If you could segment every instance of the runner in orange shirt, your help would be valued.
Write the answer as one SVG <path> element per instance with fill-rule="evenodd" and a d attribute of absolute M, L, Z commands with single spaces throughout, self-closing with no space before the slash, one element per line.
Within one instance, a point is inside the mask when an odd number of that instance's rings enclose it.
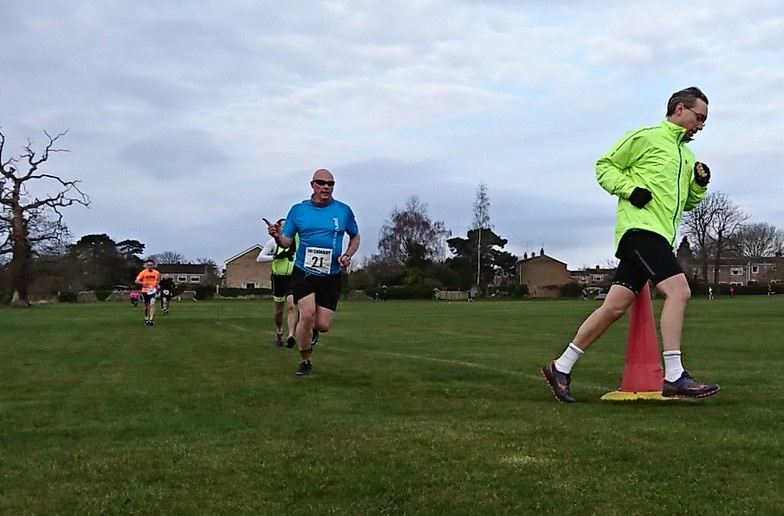
<path fill-rule="evenodd" d="M 154 260 L 146 260 L 145 267 L 136 277 L 135 283 L 142 286 L 141 292 L 145 307 L 145 326 L 155 326 L 153 321 L 156 303 L 155 300 L 159 288 L 160 274 L 154 267 Z"/>

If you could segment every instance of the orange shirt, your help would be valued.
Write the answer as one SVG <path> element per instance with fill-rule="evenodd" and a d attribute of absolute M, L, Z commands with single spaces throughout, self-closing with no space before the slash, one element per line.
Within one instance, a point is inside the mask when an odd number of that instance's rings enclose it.
<path fill-rule="evenodd" d="M 159 271 L 155 270 L 149 271 L 146 268 L 137 275 L 136 281 L 142 283 L 142 291 L 146 293 L 150 293 L 150 289 L 156 289 L 158 285 L 160 279 L 160 275 Z"/>

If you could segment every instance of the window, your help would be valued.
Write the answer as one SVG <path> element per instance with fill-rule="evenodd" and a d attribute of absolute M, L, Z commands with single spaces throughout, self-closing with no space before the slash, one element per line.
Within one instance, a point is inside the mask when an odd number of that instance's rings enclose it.
<path fill-rule="evenodd" d="M 193 283 L 199 283 L 200 281 L 200 276 L 195 275 L 191 275 L 193 276 L 190 276 L 190 282 Z"/>
<path fill-rule="evenodd" d="M 733 286 L 743 286 L 743 283 L 741 282 L 730 282 L 730 285 Z"/>
<path fill-rule="evenodd" d="M 759 266 L 752 266 L 751 269 L 751 273 L 754 274 L 759 274 Z"/>
<path fill-rule="evenodd" d="M 187 276 L 181 275 L 177 277 L 177 282 L 179 283 L 183 283 L 187 282 Z"/>
<path fill-rule="evenodd" d="M 730 275 L 736 276 L 743 275 L 744 271 L 742 267 L 731 267 L 730 270 Z"/>
<path fill-rule="evenodd" d="M 256 283 L 246 283 L 246 289 L 252 289 L 257 288 L 256 285 Z"/>

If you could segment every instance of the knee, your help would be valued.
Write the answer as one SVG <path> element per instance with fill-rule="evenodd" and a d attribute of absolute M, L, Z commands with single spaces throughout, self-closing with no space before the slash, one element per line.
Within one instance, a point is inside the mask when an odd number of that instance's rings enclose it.
<path fill-rule="evenodd" d="M 687 283 L 683 285 L 680 285 L 676 288 L 672 289 L 665 293 L 665 297 L 669 300 L 675 301 L 682 304 L 687 304 L 691 297 L 691 292 L 690 288 Z"/>
<path fill-rule="evenodd" d="M 313 324 L 314 326 L 316 322 L 315 319 L 315 315 L 313 312 L 305 311 L 300 311 L 299 318 L 299 322 L 307 326 Z"/>
<path fill-rule="evenodd" d="M 601 309 L 602 309 L 608 319 L 611 319 L 612 321 L 616 321 L 623 317 L 626 311 L 627 307 L 623 305 L 615 304 L 603 304 Z"/>

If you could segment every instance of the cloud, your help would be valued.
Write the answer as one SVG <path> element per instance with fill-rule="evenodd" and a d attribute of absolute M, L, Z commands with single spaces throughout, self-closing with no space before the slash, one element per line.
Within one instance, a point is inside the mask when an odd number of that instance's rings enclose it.
<path fill-rule="evenodd" d="M 711 99 L 709 124 L 690 147 L 716 171 L 715 186 L 740 202 L 758 220 L 784 227 L 784 214 L 772 200 L 782 196 L 776 178 L 782 145 L 784 19 L 775 0 L 723 3 L 700 0 L 684 5 L 607 2 L 587 10 L 577 4 L 503 1 L 409 0 L 393 3 L 308 0 L 285 4 L 233 1 L 184 5 L 180 2 L 47 2 L 29 6 L 8 1 L 2 5 L 0 125 L 14 143 L 41 136 L 41 130 L 70 130 L 65 142 L 71 153 L 52 160 L 54 170 L 81 180 L 94 202 L 91 210 L 69 210 L 65 218 L 77 236 L 90 231 L 143 240 L 151 252 L 174 248 L 187 256 L 213 256 L 218 262 L 266 238 L 259 224 L 260 216 L 278 216 L 309 193 L 308 181 L 315 168 L 330 167 L 339 183 L 335 194 L 355 206 L 363 234 L 362 254 L 375 253 L 374 240 L 390 210 L 415 194 L 428 203 L 431 214 L 459 234 L 467 229 L 474 192 L 480 180 L 489 184 L 494 224 L 516 250 L 545 248 L 572 263 L 598 263 L 611 254 L 614 201 L 595 184 L 595 160 L 626 130 L 660 121 L 670 93 L 688 85 L 700 85 Z"/>

